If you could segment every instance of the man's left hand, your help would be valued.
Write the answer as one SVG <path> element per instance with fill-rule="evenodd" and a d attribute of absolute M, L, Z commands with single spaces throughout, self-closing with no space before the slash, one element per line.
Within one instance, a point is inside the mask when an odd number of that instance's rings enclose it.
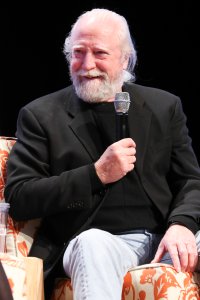
<path fill-rule="evenodd" d="M 183 271 L 192 272 L 194 271 L 198 261 L 198 256 L 196 242 L 195 237 L 191 230 L 182 225 L 174 224 L 169 227 L 161 241 L 158 248 L 152 263 L 158 263 L 166 252 L 168 252 L 172 260 L 174 266 L 177 272 Z"/>

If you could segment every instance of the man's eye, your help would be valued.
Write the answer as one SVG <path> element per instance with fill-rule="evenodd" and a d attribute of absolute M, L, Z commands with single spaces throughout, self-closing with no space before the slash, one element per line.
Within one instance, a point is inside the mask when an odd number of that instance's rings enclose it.
<path fill-rule="evenodd" d="M 95 52 L 95 56 L 98 58 L 104 58 L 109 54 L 107 52 L 100 50 L 96 51 Z"/>
<path fill-rule="evenodd" d="M 101 50 L 99 50 L 94 53 L 97 55 L 106 55 L 106 52 Z"/>
<path fill-rule="evenodd" d="M 73 50 L 73 55 L 77 57 L 78 56 L 79 56 L 83 55 L 83 51 L 80 49 L 75 49 L 77 50 Z"/>

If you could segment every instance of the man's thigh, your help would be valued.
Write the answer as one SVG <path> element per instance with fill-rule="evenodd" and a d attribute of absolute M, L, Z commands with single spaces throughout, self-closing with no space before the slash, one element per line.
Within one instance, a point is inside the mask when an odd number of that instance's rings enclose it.
<path fill-rule="evenodd" d="M 146 230 L 140 230 L 142 231 L 134 230 L 130 232 L 132 233 L 121 234 L 123 235 L 118 235 L 129 247 L 137 258 L 138 264 L 139 265 L 147 263 L 150 263 L 154 256 L 160 242 L 163 235 L 151 233 Z"/>

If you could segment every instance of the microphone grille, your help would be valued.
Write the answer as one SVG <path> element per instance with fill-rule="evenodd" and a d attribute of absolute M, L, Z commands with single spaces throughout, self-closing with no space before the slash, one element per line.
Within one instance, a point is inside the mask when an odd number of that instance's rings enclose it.
<path fill-rule="evenodd" d="M 120 113 L 124 114 L 128 113 L 128 112 L 130 105 L 130 97 L 128 92 L 118 92 L 120 93 L 116 93 L 114 103 L 114 105 L 116 113 Z"/>

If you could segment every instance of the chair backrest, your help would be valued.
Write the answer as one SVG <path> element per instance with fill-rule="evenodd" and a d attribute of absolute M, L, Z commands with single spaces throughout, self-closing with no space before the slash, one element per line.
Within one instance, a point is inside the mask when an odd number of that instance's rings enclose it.
<path fill-rule="evenodd" d="M 6 252 L 12 255 L 19 257 L 27 256 L 31 246 L 36 232 L 40 224 L 40 219 L 33 220 L 24 222 L 15 222 L 9 215 L 8 220 L 7 228 L 6 245 Z M 4 190 L 6 182 L 6 176 L 7 178 L 6 169 L 7 162 L 11 150 L 16 141 L 16 138 L 10 137 L 0 136 L 0 202 L 5 202 L 4 194 Z"/>

